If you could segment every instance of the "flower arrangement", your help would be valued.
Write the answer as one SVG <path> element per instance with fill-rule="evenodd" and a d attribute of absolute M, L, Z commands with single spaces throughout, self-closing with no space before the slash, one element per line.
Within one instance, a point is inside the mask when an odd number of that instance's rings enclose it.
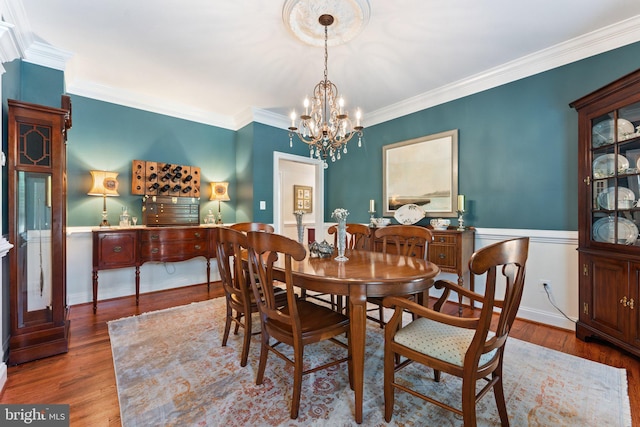
<path fill-rule="evenodd" d="M 301 216 L 305 214 L 305 211 L 301 210 L 297 210 L 292 213 L 296 216 Z"/>
<path fill-rule="evenodd" d="M 347 217 L 349 214 L 348 210 L 347 210 L 343 208 L 337 208 L 332 212 L 331 216 L 339 221 L 345 221 Z"/>

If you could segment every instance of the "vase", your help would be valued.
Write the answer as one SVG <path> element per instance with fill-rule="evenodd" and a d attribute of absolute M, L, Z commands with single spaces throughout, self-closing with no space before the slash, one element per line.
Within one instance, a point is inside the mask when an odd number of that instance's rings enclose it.
<path fill-rule="evenodd" d="M 345 256 L 346 244 L 346 219 L 338 221 L 337 234 L 337 244 L 338 256 L 334 259 L 337 261 L 346 261 L 349 259 Z"/>
<path fill-rule="evenodd" d="M 302 222 L 303 216 L 302 214 L 295 214 L 296 218 L 297 234 L 297 238 L 298 242 L 302 244 L 303 243 L 304 235 L 304 226 Z"/>

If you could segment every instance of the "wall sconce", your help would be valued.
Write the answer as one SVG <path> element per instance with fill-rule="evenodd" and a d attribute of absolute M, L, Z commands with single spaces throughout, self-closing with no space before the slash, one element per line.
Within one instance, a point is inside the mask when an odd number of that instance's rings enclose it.
<path fill-rule="evenodd" d="M 218 216 L 215 224 L 223 224 L 220 206 L 220 201 L 229 201 L 228 188 L 229 182 L 211 182 L 211 193 L 210 200 L 218 200 Z"/>
<path fill-rule="evenodd" d="M 99 226 L 102 227 L 110 227 L 107 217 L 106 198 L 108 196 L 120 196 L 117 190 L 118 186 L 117 176 L 118 172 L 113 172 L 92 170 L 90 171 L 92 178 L 92 187 L 87 194 L 93 196 L 103 196 L 103 203 L 102 220 Z"/>

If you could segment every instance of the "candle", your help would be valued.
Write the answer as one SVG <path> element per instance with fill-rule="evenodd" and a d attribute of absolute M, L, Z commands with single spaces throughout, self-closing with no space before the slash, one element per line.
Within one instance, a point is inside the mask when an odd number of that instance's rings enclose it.
<path fill-rule="evenodd" d="M 292 128 L 295 127 L 295 123 L 296 115 L 295 111 L 296 110 L 292 111 L 290 115 L 291 121 L 291 126 Z"/>
<path fill-rule="evenodd" d="M 373 199 L 370 200 L 370 205 L 369 212 L 375 212 L 375 200 Z"/>
<path fill-rule="evenodd" d="M 360 126 L 361 112 L 358 108 L 356 111 L 356 126 Z"/>
<path fill-rule="evenodd" d="M 457 203 L 458 207 L 458 211 L 460 211 L 464 212 L 465 210 L 465 196 L 463 195 L 458 195 Z"/>

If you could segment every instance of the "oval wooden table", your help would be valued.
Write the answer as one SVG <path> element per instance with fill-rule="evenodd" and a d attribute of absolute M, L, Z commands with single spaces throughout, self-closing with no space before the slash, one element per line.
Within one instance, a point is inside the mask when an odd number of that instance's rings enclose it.
<path fill-rule="evenodd" d="M 292 270 L 295 285 L 310 290 L 341 295 L 349 297 L 349 314 L 350 318 L 355 402 L 355 419 L 358 424 L 362 423 L 364 360 L 366 333 L 366 309 L 367 297 L 381 297 L 393 295 L 417 294 L 427 291 L 433 284 L 434 278 L 440 271 L 439 267 L 432 263 L 418 258 L 358 250 L 346 250 L 347 261 L 339 262 L 334 260 L 335 254 L 328 258 L 312 258 L 308 255 L 303 261 L 293 261 Z M 285 266 L 276 264 L 280 273 Z"/>

